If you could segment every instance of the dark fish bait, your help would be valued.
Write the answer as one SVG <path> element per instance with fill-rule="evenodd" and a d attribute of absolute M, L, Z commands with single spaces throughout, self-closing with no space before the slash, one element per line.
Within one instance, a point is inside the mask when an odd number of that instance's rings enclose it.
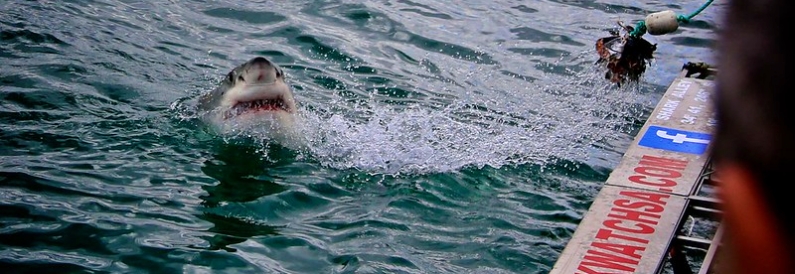
<path fill-rule="evenodd" d="M 597 64 L 603 65 L 608 69 L 604 77 L 614 83 L 621 84 L 627 81 L 632 81 L 637 82 L 645 71 L 647 66 L 653 58 L 653 53 L 656 49 L 656 44 L 652 44 L 643 38 L 630 35 L 633 30 L 632 26 L 625 26 L 619 22 L 619 26 L 627 33 L 622 35 L 619 31 L 611 31 L 611 36 L 601 38 L 596 41 L 595 47 L 599 57 Z"/>

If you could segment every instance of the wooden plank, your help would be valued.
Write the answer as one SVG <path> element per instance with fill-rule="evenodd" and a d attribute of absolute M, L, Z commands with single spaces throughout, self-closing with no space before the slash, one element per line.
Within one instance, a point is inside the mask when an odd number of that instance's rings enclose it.
<path fill-rule="evenodd" d="M 715 124 L 714 114 L 711 107 L 712 80 L 687 78 L 685 69 L 670 86 L 628 149 L 618 166 L 611 174 L 550 273 L 656 273 L 665 261 L 666 253 L 675 234 L 686 208 L 688 199 L 699 183 L 701 173 L 708 161 L 708 150 Z"/>

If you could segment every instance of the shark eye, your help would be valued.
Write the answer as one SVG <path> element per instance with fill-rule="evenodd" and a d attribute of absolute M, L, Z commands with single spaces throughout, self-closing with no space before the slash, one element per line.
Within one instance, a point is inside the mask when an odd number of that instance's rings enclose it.
<path fill-rule="evenodd" d="M 283 73 L 281 69 L 276 69 L 276 77 L 278 78 L 283 76 Z"/>
<path fill-rule="evenodd" d="M 239 75 L 237 79 L 240 81 L 245 82 L 245 80 L 243 76 L 241 75 Z"/>
<path fill-rule="evenodd" d="M 234 82 L 234 74 L 233 72 L 229 72 L 231 73 L 227 74 L 226 79 L 227 82 L 232 83 Z"/>

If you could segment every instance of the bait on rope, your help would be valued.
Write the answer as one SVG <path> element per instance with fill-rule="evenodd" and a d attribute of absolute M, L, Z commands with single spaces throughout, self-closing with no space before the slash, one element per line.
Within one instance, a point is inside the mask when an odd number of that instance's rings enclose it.
<path fill-rule="evenodd" d="M 637 82 L 643 74 L 653 58 L 653 54 L 658 45 L 653 44 L 642 38 L 642 34 L 661 35 L 671 33 L 677 30 L 680 23 L 687 23 L 714 1 L 709 0 L 697 10 L 688 16 L 677 15 L 672 11 L 668 10 L 650 14 L 642 21 L 638 22 L 635 27 L 625 25 L 618 21 L 619 30 L 610 30 L 610 36 L 597 39 L 595 48 L 599 58 L 596 63 L 606 68 L 605 78 L 619 85 L 628 81 Z"/>

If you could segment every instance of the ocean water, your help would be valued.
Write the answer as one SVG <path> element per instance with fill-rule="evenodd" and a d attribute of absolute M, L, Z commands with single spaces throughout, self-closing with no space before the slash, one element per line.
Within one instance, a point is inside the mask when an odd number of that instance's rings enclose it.
<path fill-rule="evenodd" d="M 654 61 L 640 83 L 619 88 L 603 80 L 604 72 L 595 67 L 594 42 L 621 21 L 632 25 L 652 12 L 668 9 L 688 15 L 705 1 L 493 1 L 440 1 L 418 0 L 378 1 L 45 0 L 29 1 L 0 0 L 0 273 L 548 273 L 612 169 L 685 61 L 711 61 L 724 3 L 715 3 L 671 35 L 643 37 L 658 45 Z M 300 135 L 307 145 L 294 149 L 246 130 L 228 136 L 214 133 L 196 117 L 195 99 L 213 88 L 231 68 L 255 56 L 266 56 L 284 68 L 299 105 Z"/>

